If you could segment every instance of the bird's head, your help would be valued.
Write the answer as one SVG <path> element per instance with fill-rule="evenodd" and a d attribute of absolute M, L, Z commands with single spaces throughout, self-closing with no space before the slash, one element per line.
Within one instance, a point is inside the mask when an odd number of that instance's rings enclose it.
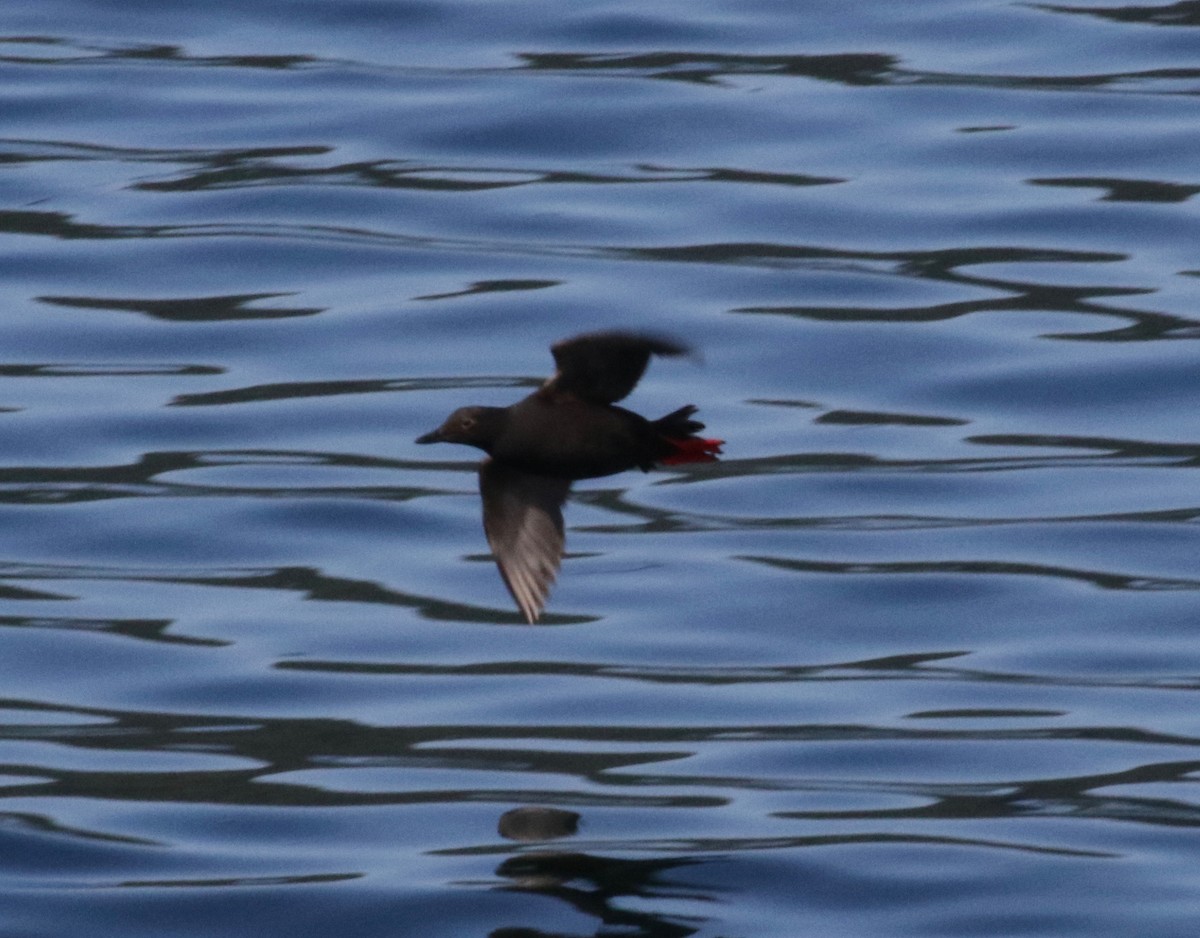
<path fill-rule="evenodd" d="M 414 442 L 421 444 L 441 442 L 459 443 L 475 446 L 489 453 L 500 429 L 500 418 L 504 411 L 500 408 L 475 406 L 470 406 L 456 409 L 440 427 L 417 438 Z"/>

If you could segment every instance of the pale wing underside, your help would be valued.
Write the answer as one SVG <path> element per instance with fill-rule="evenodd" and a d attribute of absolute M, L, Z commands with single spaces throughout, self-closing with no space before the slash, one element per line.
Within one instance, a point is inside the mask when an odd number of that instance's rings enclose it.
<path fill-rule="evenodd" d="M 505 583 L 528 623 L 534 623 L 540 615 L 560 565 L 565 543 L 561 507 L 571 487 L 568 480 L 530 474 L 513 469 L 488 459 L 483 462 L 479 471 L 485 533 Z"/>

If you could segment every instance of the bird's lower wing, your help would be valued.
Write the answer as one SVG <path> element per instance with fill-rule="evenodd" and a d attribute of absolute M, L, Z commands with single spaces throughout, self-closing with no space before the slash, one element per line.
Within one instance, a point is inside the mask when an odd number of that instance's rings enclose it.
<path fill-rule="evenodd" d="M 569 491 L 570 481 L 522 472 L 487 459 L 480 467 L 480 487 L 482 496 L 484 530 L 504 581 L 526 620 L 532 625 L 540 615 L 560 565 L 565 542 L 561 507 Z"/>

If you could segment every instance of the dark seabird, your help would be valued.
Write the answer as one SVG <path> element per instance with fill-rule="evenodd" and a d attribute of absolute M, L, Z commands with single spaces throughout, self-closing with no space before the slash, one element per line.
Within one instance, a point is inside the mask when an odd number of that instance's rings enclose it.
<path fill-rule="evenodd" d="M 538 390 L 509 407 L 468 406 L 456 410 L 439 428 L 418 438 L 416 443 L 452 442 L 476 446 L 488 455 L 479 470 L 485 532 L 504 581 L 528 623 L 537 621 L 560 565 L 565 543 L 561 508 L 573 481 L 610 475 L 634 468 L 647 471 L 657 466 L 716 461 L 723 441 L 696 436 L 705 426 L 691 417 L 698 409 L 690 404 L 653 421 L 614 405 L 633 390 L 653 356 L 680 356 L 690 352 L 687 346 L 671 338 L 631 332 L 611 331 L 580 335 L 555 343 L 551 349 L 558 370 Z"/>

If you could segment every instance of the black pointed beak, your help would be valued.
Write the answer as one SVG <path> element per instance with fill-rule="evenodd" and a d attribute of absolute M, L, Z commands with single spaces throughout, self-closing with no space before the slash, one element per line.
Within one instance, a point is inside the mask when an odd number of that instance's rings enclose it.
<path fill-rule="evenodd" d="M 444 438 L 440 427 L 415 439 L 415 443 L 420 444 L 428 444 L 443 441 Z"/>

